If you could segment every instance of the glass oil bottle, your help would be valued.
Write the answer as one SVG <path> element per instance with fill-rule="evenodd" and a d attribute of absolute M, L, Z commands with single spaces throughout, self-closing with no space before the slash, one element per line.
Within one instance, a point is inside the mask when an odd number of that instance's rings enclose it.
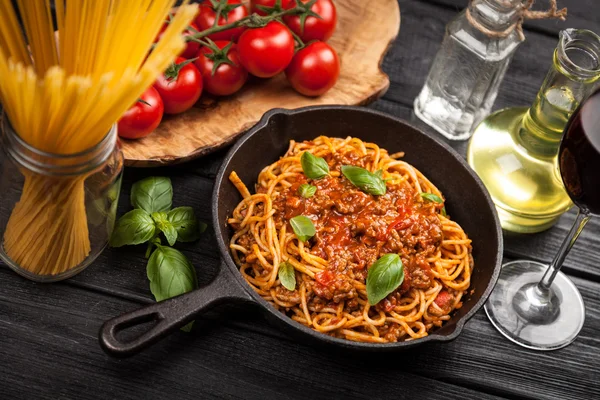
<path fill-rule="evenodd" d="M 482 180 L 494 200 L 503 228 L 507 231 L 522 233 L 535 233 L 551 227 L 563 213 L 571 207 L 571 202 L 565 191 L 558 171 L 556 158 L 563 131 L 571 115 L 580 103 L 593 91 L 600 79 L 600 37 L 588 30 L 568 29 L 560 32 L 559 44 L 554 52 L 553 63 L 532 106 L 503 109 L 494 113 L 481 122 L 470 141 L 466 159 Z"/>

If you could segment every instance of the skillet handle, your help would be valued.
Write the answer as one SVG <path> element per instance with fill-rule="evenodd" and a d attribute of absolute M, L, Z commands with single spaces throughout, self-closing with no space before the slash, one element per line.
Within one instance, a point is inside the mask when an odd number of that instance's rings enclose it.
<path fill-rule="evenodd" d="M 122 358 L 134 355 L 165 337 L 191 321 L 198 315 L 217 305 L 228 302 L 253 302 L 252 298 L 234 277 L 225 263 L 221 262 L 218 275 L 211 283 L 189 293 L 156 303 L 151 305 L 122 315 L 105 322 L 101 328 L 99 334 L 100 345 L 107 354 L 114 357 Z M 121 340 L 116 336 L 125 329 L 153 321 L 157 322 L 136 338 L 126 341 Z"/>

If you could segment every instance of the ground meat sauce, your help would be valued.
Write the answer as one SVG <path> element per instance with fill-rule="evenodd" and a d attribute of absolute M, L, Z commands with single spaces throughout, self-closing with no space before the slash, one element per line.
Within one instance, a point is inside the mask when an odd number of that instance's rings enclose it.
<path fill-rule="evenodd" d="M 353 165 L 364 167 L 365 160 L 353 153 L 329 155 L 326 159 L 331 171 L 337 172 L 318 180 L 310 180 L 303 176 L 273 200 L 275 212 L 274 219 L 278 230 L 292 218 L 303 214 L 311 219 L 316 229 L 316 235 L 305 244 L 309 252 L 328 261 L 328 270 L 318 274 L 308 289 L 309 303 L 316 309 L 345 300 L 348 308 L 358 307 L 357 301 L 351 302 L 358 296 L 351 281 L 356 280 L 365 283 L 368 267 L 384 254 L 391 253 L 399 254 L 404 265 L 404 283 L 376 306 L 384 311 L 390 311 L 405 293 L 412 288 L 427 289 L 433 286 L 433 277 L 427 258 L 435 254 L 442 242 L 442 225 L 437 215 L 440 204 L 423 201 L 408 183 L 392 185 L 388 182 L 386 194 L 379 196 L 367 194 L 356 187 L 339 172 L 342 165 Z M 317 187 L 316 195 L 303 199 L 298 190 L 302 183 L 309 183 Z"/>

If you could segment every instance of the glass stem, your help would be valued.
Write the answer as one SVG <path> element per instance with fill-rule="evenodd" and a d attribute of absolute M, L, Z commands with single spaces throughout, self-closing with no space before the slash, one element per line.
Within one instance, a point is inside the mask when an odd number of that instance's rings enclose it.
<path fill-rule="evenodd" d="M 574 223 L 567 236 L 561 245 L 558 252 L 551 263 L 538 285 L 538 289 L 543 292 L 548 292 L 568 253 L 574 244 L 586 224 L 589 220 L 591 216 L 587 213 L 578 210 L 578 212 Z"/>

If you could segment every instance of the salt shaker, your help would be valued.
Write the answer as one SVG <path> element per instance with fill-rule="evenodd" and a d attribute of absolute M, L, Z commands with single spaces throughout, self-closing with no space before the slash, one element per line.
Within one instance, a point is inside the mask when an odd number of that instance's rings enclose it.
<path fill-rule="evenodd" d="M 473 0 L 467 8 L 448 24 L 441 48 L 435 58 L 424 86 L 414 103 L 415 115 L 449 139 L 462 140 L 469 138 L 477 125 L 489 113 L 497 95 L 500 84 L 515 51 L 524 38 L 520 29 L 520 21 L 523 9 L 523 0 Z"/>

